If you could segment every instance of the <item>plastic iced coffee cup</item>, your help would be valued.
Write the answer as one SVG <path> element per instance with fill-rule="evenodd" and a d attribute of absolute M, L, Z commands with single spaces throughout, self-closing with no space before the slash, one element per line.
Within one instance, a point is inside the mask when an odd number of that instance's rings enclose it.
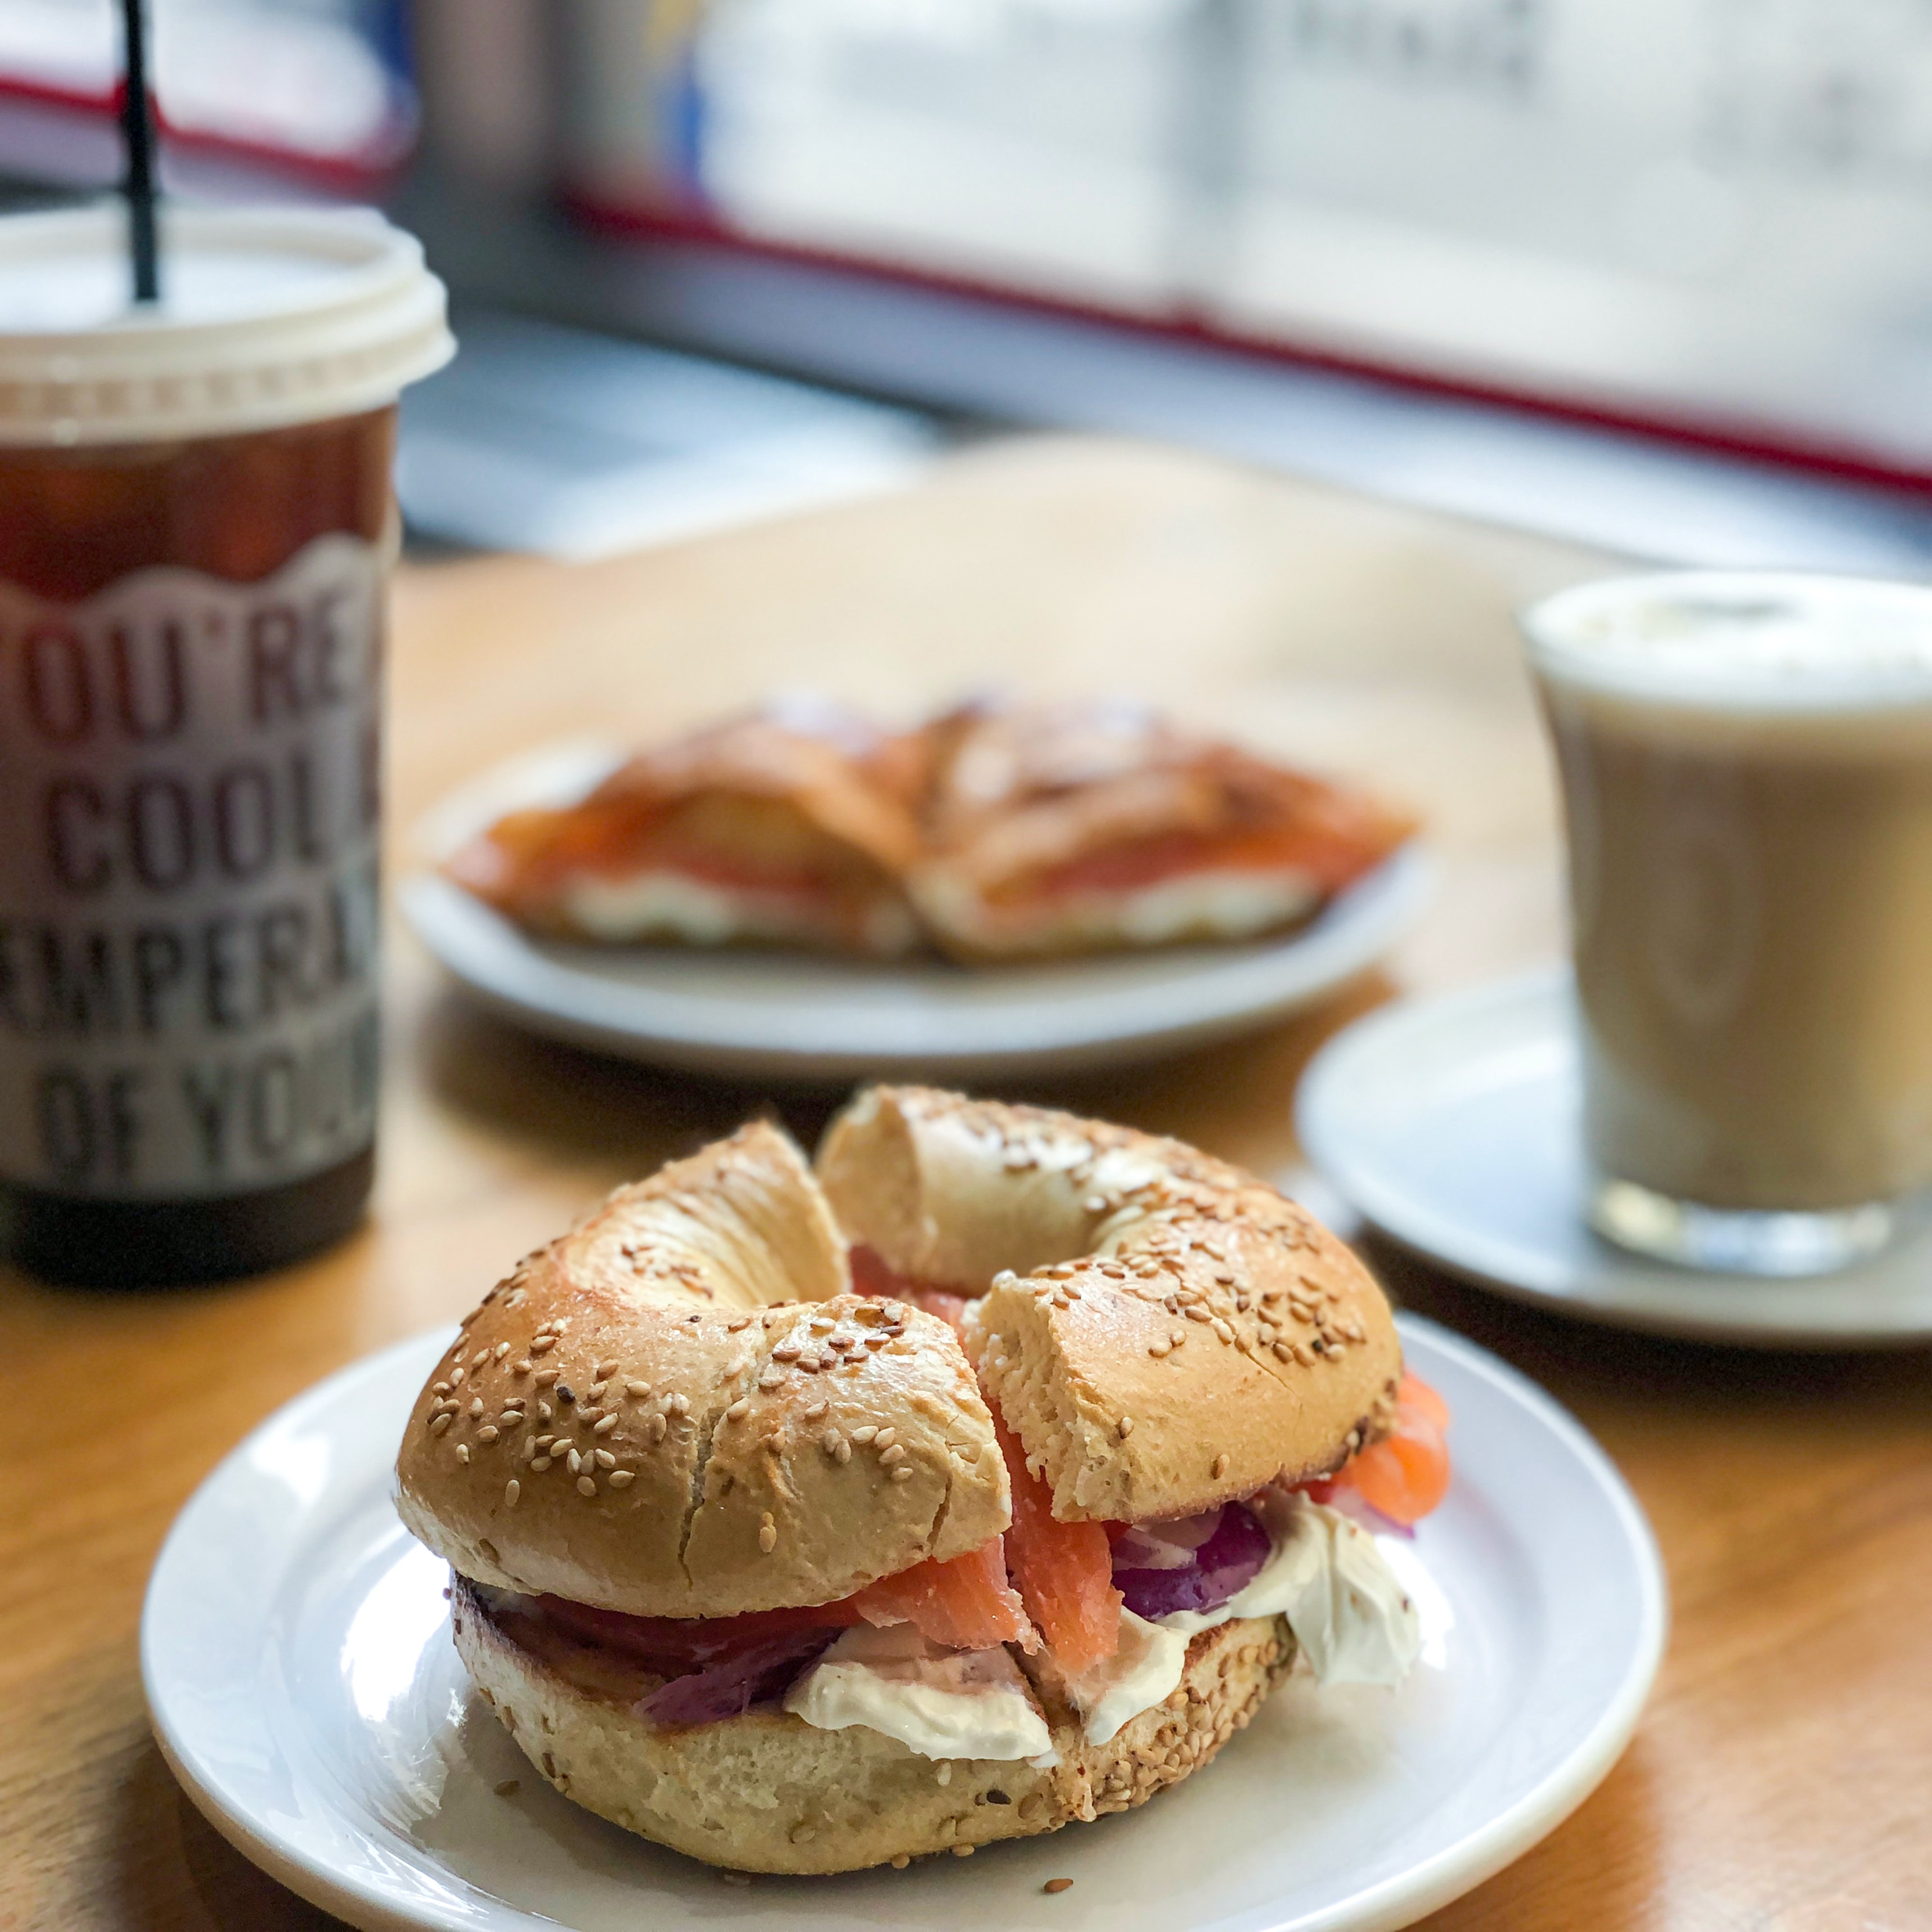
<path fill-rule="evenodd" d="M 0 219 L 0 1234 L 12 1259 L 54 1279 L 134 1284 L 215 1278 L 275 1266 L 336 1239 L 360 1217 L 372 1174 L 377 1081 L 378 849 L 385 586 L 397 532 L 390 476 L 398 394 L 451 355 L 443 292 L 414 241 L 366 212 L 179 210 L 163 215 L 164 302 L 128 304 L 124 215 L 106 208 Z"/>
<path fill-rule="evenodd" d="M 1596 583 L 1562 593 L 1527 613 L 1524 625 L 1564 783 L 1594 1226 L 1627 1248 L 1696 1267 L 1778 1275 L 1829 1271 L 1873 1253 L 1923 1220 L 1932 1179 L 1932 590 L 1904 584 L 1770 573 L 1686 573 Z"/>

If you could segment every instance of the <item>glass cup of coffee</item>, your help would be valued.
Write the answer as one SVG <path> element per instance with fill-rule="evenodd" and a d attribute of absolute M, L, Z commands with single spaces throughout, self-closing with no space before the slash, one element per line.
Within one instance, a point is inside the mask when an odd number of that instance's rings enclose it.
<path fill-rule="evenodd" d="M 163 214 L 164 302 L 130 306 L 123 214 L 108 206 L 0 220 L 0 1250 L 51 1278 L 132 1286 L 249 1273 L 291 1260 L 340 1236 L 360 1217 L 372 1175 L 377 1078 L 377 881 L 385 586 L 397 532 L 391 478 L 397 395 L 451 353 L 442 291 L 413 241 L 366 212 L 173 210 Z"/>
<path fill-rule="evenodd" d="M 1564 802 L 1593 1228 L 1625 1248 L 1696 1268 L 1770 1275 L 1824 1274 L 1875 1253 L 1919 1217 L 1932 1177 L 1932 589 L 1788 573 L 1681 573 L 1597 582 L 1556 595 L 1524 616 L 1530 659 L 1556 748 Z"/>

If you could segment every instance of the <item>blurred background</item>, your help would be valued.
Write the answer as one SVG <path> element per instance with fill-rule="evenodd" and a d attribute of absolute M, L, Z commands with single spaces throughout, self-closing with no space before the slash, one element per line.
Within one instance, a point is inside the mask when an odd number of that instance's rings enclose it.
<path fill-rule="evenodd" d="M 464 355 L 407 405 L 401 490 L 416 530 L 460 542 L 590 556 L 802 503 L 890 487 L 947 442 L 1016 423 L 1089 427 L 1181 441 L 1360 490 L 1673 561 L 1807 564 L 1924 574 L 1932 560 L 1932 8 L 1920 0 L 152 0 L 158 88 L 173 190 L 206 199 L 310 196 L 379 201 L 422 235 L 456 296 Z M 14 205 L 110 186 L 118 31 L 112 0 L 8 0 L 0 9 L 0 174 Z"/>

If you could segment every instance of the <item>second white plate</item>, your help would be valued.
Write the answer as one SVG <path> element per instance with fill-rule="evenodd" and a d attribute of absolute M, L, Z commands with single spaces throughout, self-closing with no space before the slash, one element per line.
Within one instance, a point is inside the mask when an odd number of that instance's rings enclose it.
<path fill-rule="evenodd" d="M 1570 1814 L 1609 1770 L 1634 1728 L 1665 1642 L 1665 1588 L 1654 1546 L 1636 1504 L 1600 1451 L 1546 1395 L 1483 1352 L 1426 1322 L 1402 1318 L 1406 1358 L 1450 1403 L 1456 1476 L 1447 1501 L 1411 1542 L 1383 1539 L 1424 1616 L 1424 1662 L 1399 1692 L 1292 1681 L 1206 1771 L 1138 1811 L 907 1870 L 728 1886 L 716 1872 L 609 1826 L 551 1791 L 471 1690 L 448 1636 L 445 1568 L 402 1530 L 391 1502 L 392 1456 L 412 1396 L 453 1330 L 417 1338 L 338 1373 L 270 1420 L 214 1472 L 176 1522 L 156 1566 L 142 1622 L 143 1677 L 158 1737 L 196 1804 L 240 1850 L 301 1894 L 361 1928 L 617 1932 L 735 1924 L 758 1932 L 950 1932 L 982 1924 L 1036 1932 L 1383 1932 L 1412 1924 L 1518 1856 Z"/>
<path fill-rule="evenodd" d="M 1772 1348 L 1918 1346 L 1932 1337 L 1932 1237 L 1923 1234 L 1862 1265 L 1825 1276 L 1773 1280 L 1705 1272 L 1646 1260 L 1612 1246 L 1586 1227 L 1581 1078 L 1573 985 L 1566 968 L 1385 1007 L 1352 1026 L 1324 1046 L 1304 1075 L 1297 1102 L 1297 1130 L 1311 1163 L 1348 1204 L 1393 1240 L 1450 1272 L 1510 1297 L 1592 1320 L 1664 1334 Z"/>
<path fill-rule="evenodd" d="M 1073 1071 L 1154 1057 L 1218 1039 L 1298 1010 L 1327 996 L 1374 964 L 1410 926 L 1429 898 L 1432 870 L 1418 846 L 1405 848 L 1297 931 L 1255 942 L 972 970 L 939 962 L 878 964 L 774 951 L 578 946 L 535 938 L 426 866 L 402 880 L 400 902 L 418 935 L 455 979 L 490 1008 L 533 1030 L 629 1058 L 728 1077 L 829 1082 L 910 1074 L 980 1081 Z M 500 767 L 446 801 L 425 824 L 418 842 L 431 864 L 506 810 L 579 796 L 614 761 L 611 747 L 590 743 L 552 748 Z"/>

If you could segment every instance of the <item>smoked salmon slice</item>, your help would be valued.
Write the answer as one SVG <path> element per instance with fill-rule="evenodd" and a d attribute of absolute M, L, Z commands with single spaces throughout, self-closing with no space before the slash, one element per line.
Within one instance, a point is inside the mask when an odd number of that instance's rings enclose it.
<path fill-rule="evenodd" d="M 1372 1508 L 1399 1525 L 1410 1526 L 1439 1506 L 1450 1484 L 1452 1466 L 1446 1436 L 1449 1408 L 1437 1392 L 1412 1374 L 1405 1374 L 1398 1389 L 1394 1430 L 1390 1436 L 1361 1450 L 1335 1475 L 1334 1485 L 1352 1488 Z"/>
<path fill-rule="evenodd" d="M 1010 1642 L 1036 1648 L 1037 1641 L 1022 1600 L 1010 1585 L 1002 1538 L 995 1537 L 967 1555 L 945 1562 L 929 1561 L 870 1585 L 848 1600 L 867 1622 L 879 1625 L 909 1621 L 934 1643 L 962 1650 L 986 1649 Z"/>
<path fill-rule="evenodd" d="M 1053 1517 L 1047 1486 L 1028 1469 L 1020 1445 L 994 1412 L 994 1428 L 1008 1466 L 1012 1490 L 1012 1522 L 1005 1538 L 1006 1565 L 1024 1605 L 1064 1672 L 1076 1678 L 1112 1656 L 1118 1648 L 1122 1594 L 1113 1585 L 1111 1544 L 1106 1528 L 1099 1522 L 1063 1522 Z"/>

